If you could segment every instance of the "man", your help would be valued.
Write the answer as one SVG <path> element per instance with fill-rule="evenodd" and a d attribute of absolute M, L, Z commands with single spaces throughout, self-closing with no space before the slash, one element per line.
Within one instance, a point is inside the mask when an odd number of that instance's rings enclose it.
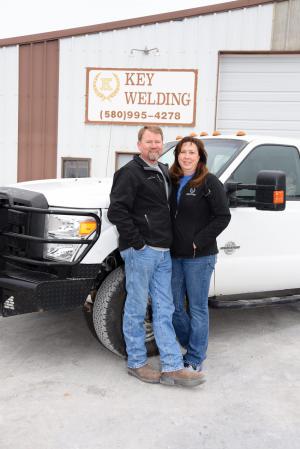
<path fill-rule="evenodd" d="M 159 127 L 151 126 L 146 126 L 139 130 L 137 144 L 140 154 L 115 173 L 111 194 L 111 201 L 108 213 L 109 220 L 116 225 L 119 235 L 119 248 L 121 255 L 125 262 L 126 285 L 127 295 L 123 323 L 123 329 L 128 357 L 128 373 L 145 382 L 175 385 L 195 386 L 203 382 L 203 373 L 189 371 L 183 368 L 183 360 L 172 323 L 172 317 L 174 310 L 171 288 L 171 260 L 169 250 L 172 239 L 172 235 L 168 199 L 170 185 L 167 167 L 157 161 L 163 151 L 163 133 Z M 156 341 L 160 354 L 162 372 L 155 371 L 147 362 L 147 355 L 145 343 L 144 319 L 149 295 L 150 293 L 153 315 L 153 328 Z"/>

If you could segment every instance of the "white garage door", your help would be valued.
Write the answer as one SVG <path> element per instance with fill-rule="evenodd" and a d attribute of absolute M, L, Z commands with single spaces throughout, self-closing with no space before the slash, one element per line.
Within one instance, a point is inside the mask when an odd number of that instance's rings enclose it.
<path fill-rule="evenodd" d="M 221 55 L 220 60 L 218 94 L 217 100 L 216 129 L 226 133 L 234 132 L 239 129 L 245 130 L 249 133 L 296 137 L 300 138 L 300 54 L 278 55 Z"/>

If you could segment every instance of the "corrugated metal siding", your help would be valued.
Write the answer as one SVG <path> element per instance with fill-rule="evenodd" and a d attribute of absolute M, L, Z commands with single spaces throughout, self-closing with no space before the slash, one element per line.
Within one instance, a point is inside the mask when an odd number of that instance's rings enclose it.
<path fill-rule="evenodd" d="M 18 165 L 18 181 L 38 179 L 56 178 L 57 149 L 57 128 L 58 106 L 58 41 L 51 41 L 20 46 L 19 75 L 19 142 Z"/>
<path fill-rule="evenodd" d="M 250 133 L 265 134 L 271 134 L 281 136 L 300 137 L 300 54 L 282 55 L 222 55 L 220 66 L 220 83 L 218 99 L 217 128 L 226 133 L 242 129 Z"/>
<path fill-rule="evenodd" d="M 272 38 L 272 50 L 299 50 L 300 46 L 300 35 L 299 31 L 300 11 L 300 0 L 289 0 L 278 3 L 274 5 L 273 31 Z"/>
<path fill-rule="evenodd" d="M 17 178 L 17 157 L 18 145 L 17 141 L 18 137 L 18 46 L 14 47 L 2 48 L 0 50 L 0 185 L 16 182 Z"/>
<path fill-rule="evenodd" d="M 85 102 L 85 67 L 146 68 L 194 68 L 199 70 L 196 125 L 194 129 L 183 127 L 164 127 L 165 140 L 171 140 L 178 134 L 187 134 L 193 130 L 214 130 L 218 64 L 218 51 L 223 50 L 269 50 L 271 40 L 273 4 L 190 18 L 183 20 L 106 32 L 60 40 L 60 60 L 58 157 L 92 157 L 92 176 L 112 175 L 115 165 L 115 150 L 135 150 L 137 126 L 105 125 L 88 125 L 84 124 Z M 139 53 L 129 54 L 132 48 L 144 49 L 146 45 L 148 48 L 159 47 L 160 56 Z M 61 176 L 60 159 L 56 175 Z"/>

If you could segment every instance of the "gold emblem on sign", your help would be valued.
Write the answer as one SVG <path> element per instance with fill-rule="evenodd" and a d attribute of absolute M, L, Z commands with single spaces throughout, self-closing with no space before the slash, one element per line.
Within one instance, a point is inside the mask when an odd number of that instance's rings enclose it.
<path fill-rule="evenodd" d="M 119 78 L 116 74 L 112 72 L 108 72 L 107 75 L 101 75 L 100 71 L 95 77 L 93 83 L 93 88 L 96 95 L 103 101 L 110 100 L 118 94 L 120 87 L 120 82 Z"/>

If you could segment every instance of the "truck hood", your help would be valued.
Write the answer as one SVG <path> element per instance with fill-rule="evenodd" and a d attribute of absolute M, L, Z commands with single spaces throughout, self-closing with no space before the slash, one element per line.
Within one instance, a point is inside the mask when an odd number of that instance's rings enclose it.
<path fill-rule="evenodd" d="M 112 178 L 70 178 L 68 179 L 56 179 L 21 182 L 9 186 L 12 187 L 24 189 L 41 193 L 46 197 L 49 206 L 55 207 L 99 209 L 100 208 L 108 208 L 109 204 L 109 196 L 112 184 Z"/>

